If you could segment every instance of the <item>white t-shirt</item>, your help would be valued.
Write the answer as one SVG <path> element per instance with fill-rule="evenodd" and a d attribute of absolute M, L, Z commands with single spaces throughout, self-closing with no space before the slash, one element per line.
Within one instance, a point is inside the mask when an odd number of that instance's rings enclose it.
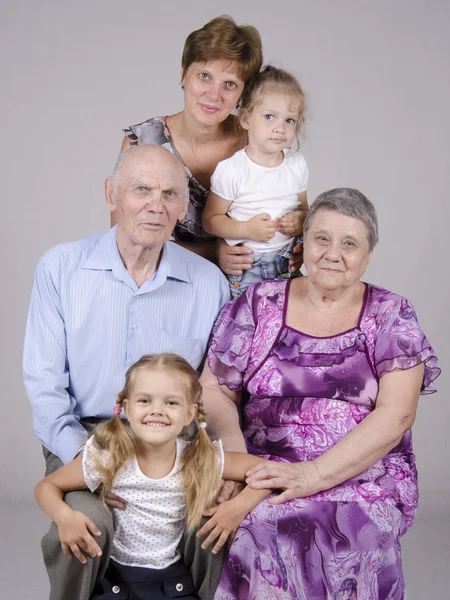
<path fill-rule="evenodd" d="M 276 167 L 271 168 L 262 166 L 252 161 L 243 148 L 227 160 L 219 162 L 211 179 L 211 191 L 225 200 L 233 202 L 228 209 L 227 213 L 230 218 L 241 221 L 246 221 L 261 213 L 268 213 L 272 219 L 276 219 L 291 211 L 296 210 L 299 205 L 298 194 L 306 190 L 309 173 L 306 161 L 301 153 L 288 150 L 284 150 L 284 161 Z M 260 242 L 249 240 L 225 240 L 231 246 L 242 243 L 256 252 L 265 252 L 279 250 L 291 241 L 293 238 L 277 232 L 269 242 Z"/>
<path fill-rule="evenodd" d="M 113 509 L 114 537 L 111 557 L 120 564 L 158 569 L 163 569 L 177 561 L 181 557 L 177 549 L 184 531 L 186 519 L 186 493 L 182 486 L 181 475 L 179 471 L 182 452 L 189 443 L 178 437 L 175 464 L 170 473 L 161 479 L 156 480 L 146 477 L 140 469 L 136 457 L 127 462 L 118 472 L 112 486 L 112 492 L 122 498 L 126 503 L 125 510 Z M 83 469 L 86 485 L 93 493 L 102 482 L 101 475 L 95 466 L 94 457 L 98 457 L 102 464 L 107 464 L 108 453 L 99 449 L 95 442 L 95 438 L 91 437 L 86 444 L 83 455 Z M 213 443 L 217 452 L 218 466 L 222 474 L 224 457 L 221 441 Z"/>

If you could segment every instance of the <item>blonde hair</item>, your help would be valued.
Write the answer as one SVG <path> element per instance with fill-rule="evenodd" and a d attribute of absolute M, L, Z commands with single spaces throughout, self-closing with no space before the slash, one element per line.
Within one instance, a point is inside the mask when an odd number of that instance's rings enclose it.
<path fill-rule="evenodd" d="M 198 427 L 198 431 L 192 443 L 187 446 L 181 458 L 181 470 L 182 482 L 187 494 L 187 526 L 189 530 L 196 529 L 201 519 L 203 510 L 214 502 L 220 483 L 220 476 L 216 452 L 204 427 Z M 99 470 L 103 479 L 102 497 L 104 501 L 106 494 L 110 490 L 119 469 L 131 458 L 139 453 L 139 440 L 134 435 L 131 429 L 125 425 L 119 415 L 115 414 L 112 418 L 98 426 L 94 434 L 95 440 L 100 449 L 108 452 L 109 459 L 106 465 L 99 462 L 95 465 Z M 125 399 L 129 397 L 138 372 L 144 370 L 161 369 L 179 375 L 186 384 L 188 403 L 197 405 L 197 424 L 205 423 L 205 415 L 201 397 L 202 391 L 198 374 L 185 359 L 170 352 L 143 356 L 126 371 L 124 387 L 117 397 L 116 406 L 123 408 Z"/>
<path fill-rule="evenodd" d="M 190 33 L 185 42 L 182 57 L 182 68 L 184 72 L 195 62 L 204 63 L 214 60 L 227 59 L 234 61 L 238 64 L 240 77 L 245 82 L 260 70 L 262 63 L 262 46 L 260 34 L 254 26 L 238 26 L 230 16 L 225 15 L 214 18 L 199 29 Z"/>
<path fill-rule="evenodd" d="M 298 135 L 305 120 L 306 102 L 306 96 L 300 84 L 294 76 L 288 72 L 282 69 L 267 65 L 252 79 L 249 85 L 245 88 L 240 101 L 240 116 L 245 112 L 250 113 L 262 101 L 264 93 L 278 93 L 291 95 L 299 101 L 299 116 L 296 125 L 296 132 Z"/>

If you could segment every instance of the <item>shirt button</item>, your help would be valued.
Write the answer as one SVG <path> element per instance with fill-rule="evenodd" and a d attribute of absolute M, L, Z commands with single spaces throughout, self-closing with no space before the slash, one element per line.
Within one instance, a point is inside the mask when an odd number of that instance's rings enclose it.
<path fill-rule="evenodd" d="M 132 330 L 135 331 L 139 330 L 138 329 L 138 324 L 137 326 L 136 324 L 132 326 Z"/>
<path fill-rule="evenodd" d="M 118 594 L 120 591 L 120 587 L 118 586 L 114 586 L 112 587 L 112 591 L 114 594 Z"/>
<path fill-rule="evenodd" d="M 184 587 L 182 583 L 177 583 L 175 587 L 176 587 L 176 590 L 180 592 L 181 591 L 185 588 Z"/>

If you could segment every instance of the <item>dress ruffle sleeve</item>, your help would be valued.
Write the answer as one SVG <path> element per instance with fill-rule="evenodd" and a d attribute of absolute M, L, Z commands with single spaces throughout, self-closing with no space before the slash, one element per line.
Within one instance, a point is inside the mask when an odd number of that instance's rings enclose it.
<path fill-rule="evenodd" d="M 226 304 L 219 315 L 213 328 L 211 340 L 207 358 L 209 366 L 221 385 L 225 385 L 231 390 L 237 391 L 241 389 L 251 353 L 253 339 L 255 331 L 255 324 L 252 307 L 252 288 L 248 288 L 245 293 L 237 299 Z"/>
<path fill-rule="evenodd" d="M 379 378 L 383 373 L 397 369 L 405 370 L 423 363 L 425 364 L 424 378 L 422 385 L 421 394 L 435 393 L 436 389 L 433 382 L 441 372 L 433 349 L 419 325 L 414 308 L 405 298 L 392 294 L 392 297 L 385 301 L 379 311 L 379 328 L 376 339 L 374 353 L 375 368 Z"/>
<path fill-rule="evenodd" d="M 91 492 L 94 492 L 102 482 L 102 476 L 98 467 L 98 464 L 105 464 L 106 458 L 105 452 L 100 449 L 95 442 L 95 437 L 91 436 L 87 441 L 83 451 L 82 465 L 83 467 L 83 474 L 86 485 Z"/>

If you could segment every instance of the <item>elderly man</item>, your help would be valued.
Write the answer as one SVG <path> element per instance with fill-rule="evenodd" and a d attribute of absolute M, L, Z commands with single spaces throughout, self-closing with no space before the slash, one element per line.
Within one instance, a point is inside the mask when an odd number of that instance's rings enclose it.
<path fill-rule="evenodd" d="M 229 298 L 228 283 L 217 267 L 206 260 L 168 240 L 177 221 L 185 216 L 188 195 L 185 173 L 179 161 L 168 151 L 158 146 L 144 145 L 121 153 L 112 176 L 105 183 L 107 207 L 115 214 L 118 225 L 105 234 L 53 247 L 41 258 L 36 271 L 26 331 L 24 353 L 24 381 L 33 408 L 34 430 L 43 445 L 48 474 L 77 455 L 90 430 L 102 419 L 110 417 L 127 368 L 144 354 L 164 351 L 180 354 L 196 368 L 200 365 L 216 315 Z M 41 543 L 51 586 L 51 600 L 87 600 L 98 578 L 102 577 L 107 566 L 113 532 L 111 516 L 97 496 L 84 491 L 67 494 L 66 499 L 70 506 L 88 515 L 103 533 L 97 540 L 103 551 L 101 559 L 89 560 L 86 565 L 66 557 L 61 550 L 57 529 L 54 523 Z M 217 578 L 206 572 L 210 565 L 196 565 L 199 557 L 193 553 L 184 559 L 192 568 L 194 580 L 204 598 L 212 597 L 209 585 Z M 118 498 L 109 498 L 110 505 L 125 508 Z"/>

